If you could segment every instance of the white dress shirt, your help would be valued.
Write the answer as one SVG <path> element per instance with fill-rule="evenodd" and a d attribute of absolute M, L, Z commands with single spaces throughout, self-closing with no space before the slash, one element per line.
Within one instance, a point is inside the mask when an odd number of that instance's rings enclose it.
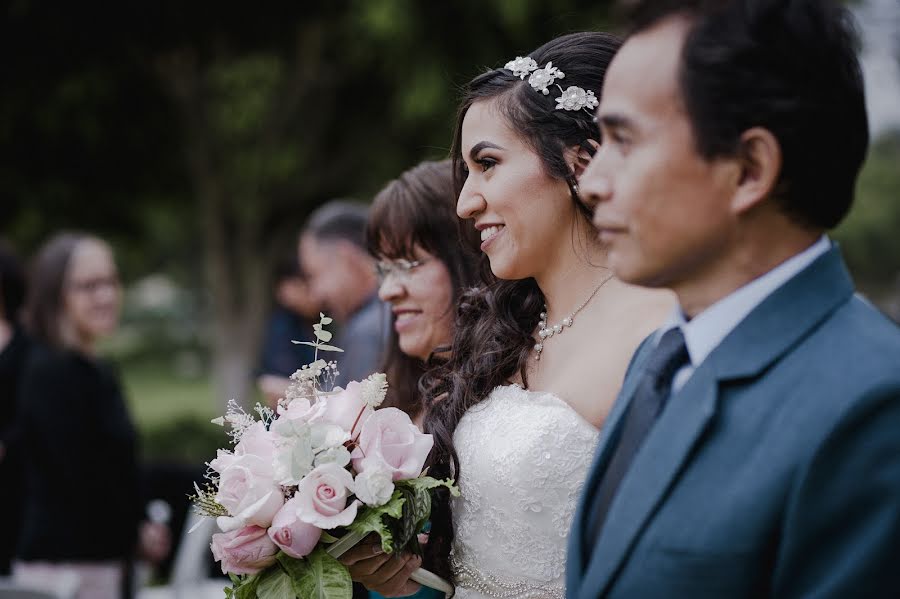
<path fill-rule="evenodd" d="M 807 249 L 790 258 L 770 271 L 731 293 L 688 321 L 679 306 L 674 312 L 667 322 L 657 333 L 657 342 L 665 332 L 672 328 L 681 327 L 691 362 L 684 366 L 675 374 L 672 385 L 672 393 L 681 389 L 696 369 L 706 358 L 744 318 L 773 292 L 799 273 L 831 248 L 831 241 L 824 235 Z"/>

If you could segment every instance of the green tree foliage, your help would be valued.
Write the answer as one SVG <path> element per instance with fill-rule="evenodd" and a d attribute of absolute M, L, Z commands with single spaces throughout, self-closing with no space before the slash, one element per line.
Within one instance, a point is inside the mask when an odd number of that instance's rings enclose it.
<path fill-rule="evenodd" d="M 268 299 L 269 274 L 279 249 L 291 246 L 306 215 L 319 203 L 335 197 L 369 198 L 388 180 L 422 159 L 447 155 L 459 86 L 486 67 L 495 66 L 563 32 L 608 27 L 609 3 L 578 0 L 498 0 L 494 2 L 414 2 L 410 0 L 346 0 L 337 2 L 242 5 L 137 1 L 117 4 L 82 3 L 54 4 L 19 0 L 7 4 L 0 33 L 8 50 L 0 106 L 0 181 L 3 231 L 28 252 L 49 233 L 63 227 L 91 229 L 115 242 L 127 278 L 164 269 L 196 288 L 207 307 L 220 396 L 244 398 Z"/>

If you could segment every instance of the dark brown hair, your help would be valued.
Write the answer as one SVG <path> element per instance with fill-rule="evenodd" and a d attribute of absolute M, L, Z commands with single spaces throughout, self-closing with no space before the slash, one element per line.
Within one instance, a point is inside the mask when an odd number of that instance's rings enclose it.
<path fill-rule="evenodd" d="M 408 170 L 385 186 L 376 196 L 372 205 L 366 232 L 367 245 L 371 254 L 378 258 L 415 260 L 414 249 L 417 245 L 442 262 L 449 272 L 452 286 L 452 303 L 449 309 L 454 310 L 463 289 L 469 288 L 477 284 L 476 265 L 478 242 L 473 227 L 461 227 L 455 211 L 456 199 L 451 160 L 437 162 L 426 161 Z M 384 405 L 398 407 L 414 417 L 422 411 L 423 404 L 418 382 L 426 369 L 426 364 L 414 357 L 406 355 L 400 350 L 396 334 L 391 326 L 391 339 L 382 369 L 388 376 L 389 391 Z"/>
<path fill-rule="evenodd" d="M 545 300 L 534 279 L 503 281 L 493 276 L 486 257 L 482 255 L 479 271 L 483 285 L 466 293 L 461 298 L 450 359 L 445 364 L 426 373 L 422 382 L 430 399 L 425 421 L 425 430 L 433 435 L 435 443 L 431 459 L 431 471 L 434 476 L 458 478 L 460 469 L 452 438 L 460 419 L 467 410 L 485 399 L 497 385 L 507 384 L 517 372 L 527 386 L 525 365 L 534 343 L 532 336 Z M 468 110 L 475 102 L 492 101 L 511 126 L 540 158 L 547 175 L 568 182 L 579 215 L 587 222 L 591 213 L 578 196 L 575 178 L 565 158 L 565 151 L 573 146 L 594 154 L 589 140 L 600 141 L 600 133 L 592 115 L 583 110 L 571 111 L 554 109 L 558 91 L 544 96 L 504 67 L 480 75 L 470 82 L 459 110 L 452 152 L 457 190 L 462 188 L 466 175 L 462 158 L 461 137 L 462 124 Z M 565 83 L 594 91 L 598 98 L 605 72 L 621 42 L 613 36 L 595 32 L 583 32 L 558 37 L 528 54 L 542 67 L 550 61 L 565 73 Z M 426 548 L 429 565 L 445 576 L 451 575 L 447 567 L 453 529 L 448 496 L 444 493 L 435 504 L 432 514 L 432 535 Z"/>
<path fill-rule="evenodd" d="M 87 234 L 78 232 L 63 232 L 55 235 L 43 244 L 30 265 L 28 291 L 25 308 L 25 324 L 34 339 L 56 348 L 62 348 L 64 344 L 61 328 L 61 319 L 64 308 L 63 299 L 67 272 L 73 255 L 79 245 L 84 241 L 95 238 Z"/>
<path fill-rule="evenodd" d="M 671 17 L 684 16 L 691 22 L 680 56 L 678 83 L 691 125 L 697 152 L 707 160 L 739 153 L 741 134 L 753 127 L 762 127 L 774 134 L 782 153 L 782 164 L 772 199 L 799 224 L 816 229 L 829 229 L 840 223 L 850 209 L 858 176 L 868 149 L 869 133 L 862 73 L 857 54 L 859 43 L 853 20 L 844 3 L 833 0 L 641 0 L 632 8 L 631 27 L 638 34 Z"/>

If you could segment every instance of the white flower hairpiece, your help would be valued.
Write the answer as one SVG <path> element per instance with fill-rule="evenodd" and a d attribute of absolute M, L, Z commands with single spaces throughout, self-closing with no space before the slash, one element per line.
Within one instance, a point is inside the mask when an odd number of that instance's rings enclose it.
<path fill-rule="evenodd" d="M 556 81 L 565 78 L 565 74 L 558 68 L 552 65 L 552 61 L 547 63 L 543 68 L 539 68 L 535 60 L 530 57 L 517 56 L 514 60 L 507 62 L 505 68 L 513 72 L 513 75 L 523 80 L 528 76 L 528 82 L 534 90 L 545 95 L 549 95 L 549 87 L 555 84 L 562 94 L 557 99 L 555 109 L 560 110 L 575 111 L 584 109 L 589 112 L 597 107 L 599 103 L 593 91 L 576 86 L 570 86 L 564 90 Z"/>
<path fill-rule="evenodd" d="M 533 71 L 538 69 L 537 63 L 530 57 L 525 57 L 517 56 L 515 59 L 506 63 L 505 68 L 512 71 L 514 75 L 523 80 Z"/>
<path fill-rule="evenodd" d="M 552 62 L 548 62 L 544 68 L 535 70 L 530 76 L 528 82 L 535 90 L 541 92 L 544 96 L 549 94 L 548 86 L 554 83 L 556 79 L 561 79 L 565 77 L 564 73 L 552 65 Z"/>
<path fill-rule="evenodd" d="M 592 109 L 597 107 L 599 103 L 593 91 L 591 90 L 585 90 L 576 86 L 570 86 L 563 91 L 561 96 L 557 98 L 557 102 L 556 109 L 573 110 L 580 110 L 584 108 Z"/>

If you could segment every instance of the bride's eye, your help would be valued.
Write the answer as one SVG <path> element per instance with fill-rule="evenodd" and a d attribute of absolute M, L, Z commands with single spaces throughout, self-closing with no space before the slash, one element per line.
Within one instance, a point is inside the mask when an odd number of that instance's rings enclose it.
<path fill-rule="evenodd" d="M 485 172 L 497 164 L 497 161 L 491 158 L 485 157 L 477 159 L 475 162 L 481 167 L 482 172 Z"/>

